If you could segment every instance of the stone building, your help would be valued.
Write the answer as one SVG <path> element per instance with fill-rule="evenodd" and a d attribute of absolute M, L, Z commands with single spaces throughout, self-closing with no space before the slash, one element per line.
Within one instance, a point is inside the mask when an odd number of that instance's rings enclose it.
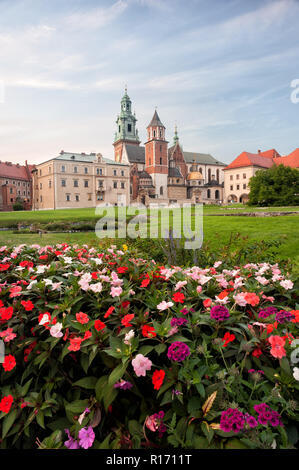
<path fill-rule="evenodd" d="M 84 153 L 74 153 L 61 151 L 58 156 L 36 166 L 33 172 L 33 210 L 52 209 L 81 208 L 95 207 L 101 203 L 125 206 L 129 204 L 129 165 L 104 158 L 101 154 L 92 153 L 88 154 Z"/>
<path fill-rule="evenodd" d="M 13 210 L 13 206 L 17 201 L 23 205 L 24 210 L 30 210 L 32 206 L 32 179 L 31 172 L 35 165 L 28 165 L 26 160 L 25 165 L 15 164 L 8 162 L 0 162 L 0 211 L 9 211 Z"/>
<path fill-rule="evenodd" d="M 250 189 L 249 184 L 250 178 L 259 170 L 270 168 L 273 164 L 277 165 L 281 164 L 295 168 L 299 168 L 299 148 L 298 148 L 287 156 L 282 156 L 274 149 L 262 152 L 260 150 L 255 154 L 244 151 L 228 165 L 224 169 L 224 203 L 245 203 L 248 201 Z"/>
<path fill-rule="evenodd" d="M 136 115 L 132 113 L 132 103 L 126 91 L 121 101 L 121 110 L 116 120 L 117 128 L 114 140 L 114 157 L 116 162 L 122 162 L 130 165 L 130 200 L 147 204 L 151 202 L 167 203 L 177 203 L 182 204 L 186 202 L 210 204 L 215 203 L 221 203 L 223 199 L 224 176 L 222 170 L 226 165 L 210 155 L 197 152 L 188 152 L 184 151 L 179 141 L 178 133 L 176 127 L 172 144 L 169 148 L 165 133 L 166 129 L 156 110 L 147 128 L 147 141 L 141 147 L 136 122 Z"/>

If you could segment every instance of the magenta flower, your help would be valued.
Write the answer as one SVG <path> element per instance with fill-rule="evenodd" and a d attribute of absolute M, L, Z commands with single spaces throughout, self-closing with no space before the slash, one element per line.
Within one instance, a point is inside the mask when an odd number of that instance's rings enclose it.
<path fill-rule="evenodd" d="M 70 433 L 69 429 L 65 429 L 65 432 L 68 436 L 69 440 L 65 441 L 64 444 L 68 449 L 79 449 L 80 447 L 78 441 L 73 438 L 70 434 Z"/>
<path fill-rule="evenodd" d="M 91 426 L 87 427 L 89 428 L 83 428 L 79 431 L 78 435 L 79 439 L 79 444 L 82 448 L 87 449 L 92 446 L 93 442 L 94 442 L 95 436 L 94 432 Z"/>

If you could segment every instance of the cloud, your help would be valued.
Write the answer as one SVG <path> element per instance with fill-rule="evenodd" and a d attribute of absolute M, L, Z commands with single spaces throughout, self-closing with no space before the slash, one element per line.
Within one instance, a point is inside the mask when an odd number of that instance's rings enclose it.
<path fill-rule="evenodd" d="M 65 25 L 71 30 L 94 30 L 108 25 L 124 12 L 128 5 L 124 0 L 118 0 L 111 6 L 107 8 L 96 8 L 91 10 L 74 13 L 70 15 L 65 18 Z"/>
<path fill-rule="evenodd" d="M 14 79 L 7 81 L 6 86 L 9 87 L 17 87 L 34 88 L 38 89 L 59 90 L 76 90 L 80 89 L 80 85 L 71 84 L 65 81 L 50 81 L 46 79 L 30 78 L 25 78 L 23 79 Z"/>

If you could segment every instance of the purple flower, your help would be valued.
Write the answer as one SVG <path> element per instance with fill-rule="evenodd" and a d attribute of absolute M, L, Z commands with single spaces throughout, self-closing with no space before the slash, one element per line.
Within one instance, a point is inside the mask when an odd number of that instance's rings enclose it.
<path fill-rule="evenodd" d="M 210 311 L 210 316 L 211 318 L 216 320 L 217 321 L 223 321 L 228 318 L 230 317 L 229 311 L 226 307 L 219 305 L 212 307 Z"/>
<path fill-rule="evenodd" d="M 189 321 L 185 318 L 172 318 L 170 323 L 171 327 L 178 326 L 183 326 L 187 324 L 188 322 Z"/>
<path fill-rule="evenodd" d="M 259 318 L 266 318 L 277 313 L 277 309 L 275 307 L 271 306 L 269 306 L 260 311 L 258 315 Z"/>
<path fill-rule="evenodd" d="M 69 440 L 65 441 L 64 444 L 68 449 L 79 449 L 80 447 L 78 441 L 73 438 L 70 434 L 70 433 L 69 429 L 65 429 L 65 432 L 68 436 Z"/>
<path fill-rule="evenodd" d="M 220 420 L 220 429 L 225 432 L 230 432 L 232 431 L 236 433 L 240 432 L 243 429 L 245 421 L 245 417 L 243 413 L 236 409 L 235 409 L 230 408 L 225 411 L 222 412 Z"/>
<path fill-rule="evenodd" d="M 119 380 L 121 381 L 114 384 L 114 388 L 120 388 L 121 390 L 125 390 L 130 389 L 134 386 L 133 385 L 131 382 L 123 380 Z"/>
<path fill-rule="evenodd" d="M 291 321 L 294 317 L 294 315 L 290 312 L 282 310 L 276 314 L 276 321 L 281 324 L 288 322 L 286 321 Z"/>
<path fill-rule="evenodd" d="M 246 421 L 250 428 L 254 428 L 258 426 L 258 422 L 257 421 L 254 417 L 249 415 L 249 416 L 246 417 Z"/>
<path fill-rule="evenodd" d="M 179 341 L 175 341 L 169 346 L 167 354 L 167 357 L 171 360 L 179 362 L 184 360 L 185 359 L 190 355 L 190 350 L 188 346 L 184 343 Z"/>
<path fill-rule="evenodd" d="M 79 439 L 79 443 L 82 448 L 87 449 L 92 446 L 93 442 L 94 442 L 95 436 L 94 432 L 91 426 L 90 425 L 87 429 L 85 428 L 80 429 L 79 433 L 78 434 Z"/>

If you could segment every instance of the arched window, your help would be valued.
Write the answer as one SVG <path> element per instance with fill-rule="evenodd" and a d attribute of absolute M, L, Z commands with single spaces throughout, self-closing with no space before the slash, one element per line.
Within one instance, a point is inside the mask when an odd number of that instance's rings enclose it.
<path fill-rule="evenodd" d="M 208 189 L 207 192 L 207 198 L 210 198 L 210 189 Z M 209 171 L 210 171 L 210 170 L 209 169 Z"/>
<path fill-rule="evenodd" d="M 218 184 L 219 182 L 219 169 L 217 169 L 216 173 L 216 177 Z"/>
<path fill-rule="evenodd" d="M 215 193 L 215 199 L 219 199 L 219 190 L 216 190 Z"/>
<path fill-rule="evenodd" d="M 199 170 L 202 175 L 202 168 L 199 169 Z"/>
<path fill-rule="evenodd" d="M 161 186 L 160 189 L 160 195 L 163 195 L 163 186 Z"/>
<path fill-rule="evenodd" d="M 211 180 L 211 169 L 208 169 L 208 182 L 212 181 Z"/>
<path fill-rule="evenodd" d="M 156 135 L 156 131 L 154 129 L 153 134 L 154 138 Z"/>

